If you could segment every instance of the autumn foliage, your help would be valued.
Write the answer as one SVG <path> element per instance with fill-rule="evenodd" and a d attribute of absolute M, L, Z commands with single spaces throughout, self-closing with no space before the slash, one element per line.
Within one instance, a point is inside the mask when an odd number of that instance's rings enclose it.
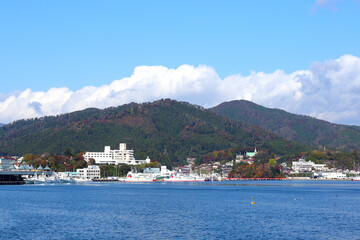
<path fill-rule="evenodd" d="M 242 163 L 229 172 L 229 178 L 283 178 L 284 176 L 285 175 L 281 172 L 281 168 L 279 165 L 275 165 L 271 166 L 268 164 L 252 164 Z"/>

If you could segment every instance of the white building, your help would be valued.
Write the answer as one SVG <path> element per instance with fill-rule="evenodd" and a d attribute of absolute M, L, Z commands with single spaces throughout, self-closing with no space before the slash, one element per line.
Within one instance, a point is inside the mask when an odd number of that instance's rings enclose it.
<path fill-rule="evenodd" d="M 345 179 L 347 178 L 346 174 L 337 172 L 321 172 L 323 173 L 319 173 L 320 177 L 327 179 Z"/>
<path fill-rule="evenodd" d="M 161 176 L 166 177 L 170 177 L 176 175 L 176 171 L 174 171 L 168 170 L 166 166 L 161 166 Z"/>
<path fill-rule="evenodd" d="M 77 169 L 78 174 L 79 172 L 80 178 L 89 179 L 96 179 L 100 178 L 100 170 L 99 166 L 95 165 L 90 165 L 86 168 L 81 169 Z"/>
<path fill-rule="evenodd" d="M 134 156 L 134 151 L 132 150 L 127 150 L 126 147 L 126 143 L 120 143 L 119 146 L 119 150 L 112 150 L 111 151 L 110 146 L 105 146 L 104 152 L 87 152 L 84 154 L 84 158 L 88 163 L 91 158 L 94 159 L 96 164 L 105 164 L 118 165 L 122 164 L 135 165 L 150 163 L 150 160 L 148 156 L 146 160 L 136 160 Z"/>
<path fill-rule="evenodd" d="M 313 167 L 314 163 L 310 161 L 306 162 L 305 159 L 301 158 L 303 159 L 299 159 L 299 161 L 293 161 L 292 164 L 292 169 L 296 172 L 311 172 Z"/>
<path fill-rule="evenodd" d="M 314 162 L 310 161 L 305 161 L 305 159 L 301 158 L 303 159 L 299 159 L 299 161 L 293 161 L 292 165 L 292 169 L 296 172 L 311 172 L 313 168 L 317 171 L 322 171 L 327 169 L 325 164 L 315 164 Z"/>
<path fill-rule="evenodd" d="M 316 171 L 328 171 L 328 169 L 326 165 L 327 164 L 314 164 L 313 167 Z"/>
<path fill-rule="evenodd" d="M 243 160 L 244 156 L 240 154 L 237 154 L 236 157 L 235 162 L 238 163 L 239 163 Z"/>

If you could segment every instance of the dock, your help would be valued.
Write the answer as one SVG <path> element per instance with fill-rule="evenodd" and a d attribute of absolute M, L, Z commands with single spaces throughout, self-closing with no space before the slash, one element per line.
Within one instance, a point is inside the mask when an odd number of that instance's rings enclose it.
<path fill-rule="evenodd" d="M 9 170 L 7 171 L 0 171 L 0 185 L 18 185 L 25 184 L 25 182 L 22 176 L 28 176 L 37 174 L 38 175 L 44 174 L 48 175 L 52 175 L 53 172 L 46 172 L 48 171 L 42 172 L 37 171 L 19 170 Z"/>

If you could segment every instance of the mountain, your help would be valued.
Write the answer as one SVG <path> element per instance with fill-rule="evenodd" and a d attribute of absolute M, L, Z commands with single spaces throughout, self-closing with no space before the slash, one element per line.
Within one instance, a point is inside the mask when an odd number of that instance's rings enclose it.
<path fill-rule="evenodd" d="M 257 150 L 267 150 L 277 154 L 286 154 L 304 151 L 305 147 L 263 130 L 250 124 L 230 120 L 204 108 L 187 103 L 166 99 L 151 103 L 137 104 L 133 103 L 101 110 L 92 108 L 63 115 L 16 121 L 0 128 L 0 155 L 22 155 L 26 153 L 41 154 L 45 152 L 57 154 L 63 154 L 65 150 L 70 149 L 74 152 L 87 151 L 103 151 L 105 145 L 109 145 L 113 149 L 118 149 L 119 142 L 126 142 L 129 147 L 134 149 L 136 158 L 143 159 L 148 155 L 152 158 L 167 164 L 182 161 L 188 157 L 198 157 L 216 151 L 227 149 L 233 149 L 234 153 L 243 150 L 253 150 L 256 146 Z"/>
<path fill-rule="evenodd" d="M 0 127 L 4 126 L 6 124 L 0 123 Z"/>
<path fill-rule="evenodd" d="M 265 130 L 276 134 L 286 139 L 309 145 L 317 145 L 320 149 L 324 147 L 341 150 L 349 150 L 358 149 L 360 146 L 360 127 L 356 126 L 349 126 L 331 123 L 311 117 L 307 116 L 292 114 L 282 110 L 266 108 L 251 102 L 243 100 L 237 100 L 223 103 L 215 107 L 210 109 L 219 115 L 227 117 L 231 119 L 255 125 Z"/>

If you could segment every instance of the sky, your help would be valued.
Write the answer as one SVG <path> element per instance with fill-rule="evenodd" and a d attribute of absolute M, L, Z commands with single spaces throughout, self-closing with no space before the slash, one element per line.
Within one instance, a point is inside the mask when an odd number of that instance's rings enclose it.
<path fill-rule="evenodd" d="M 134 102 L 148 102 L 163 98 L 170 98 L 207 107 L 211 107 L 226 101 L 245 99 L 267 107 L 282 109 L 293 113 L 307 115 L 339 124 L 360 125 L 360 0 L 288 0 L 266 1 L 249 0 L 205 1 L 175 1 L 144 0 L 122 1 L 62 0 L 42 1 L 36 0 L 16 1 L 0 1 L 0 123 L 9 123 L 16 120 L 66 113 L 91 107 L 104 108 Z"/>

